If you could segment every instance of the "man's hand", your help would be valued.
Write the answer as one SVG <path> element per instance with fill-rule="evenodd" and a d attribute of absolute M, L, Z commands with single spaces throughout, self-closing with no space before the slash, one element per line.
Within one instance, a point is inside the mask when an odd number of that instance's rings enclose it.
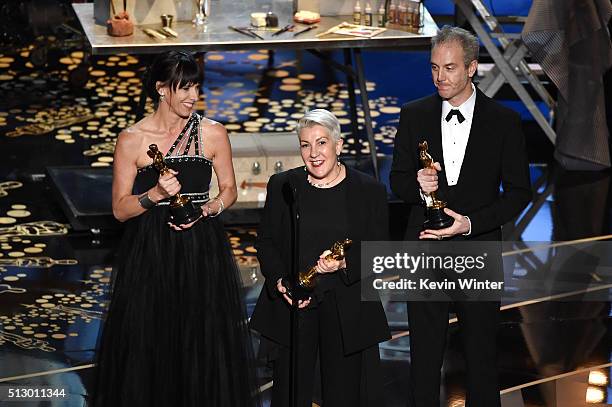
<path fill-rule="evenodd" d="M 430 193 L 436 191 L 438 188 L 438 179 L 437 172 L 442 171 L 441 166 L 439 162 L 436 162 L 433 164 L 434 168 L 426 168 L 422 169 L 417 172 L 417 180 L 420 186 L 420 189 L 425 193 Z"/>
<path fill-rule="evenodd" d="M 455 212 L 448 208 L 444 208 L 445 213 L 452 217 L 454 220 L 453 224 L 449 227 L 444 229 L 436 230 L 426 229 L 420 233 L 419 239 L 434 239 L 439 240 L 457 235 L 469 233 L 470 229 L 470 222 L 468 218 Z"/>

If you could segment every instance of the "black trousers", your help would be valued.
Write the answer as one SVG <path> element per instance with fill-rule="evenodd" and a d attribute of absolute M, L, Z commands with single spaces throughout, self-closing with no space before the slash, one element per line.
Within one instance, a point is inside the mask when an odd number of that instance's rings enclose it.
<path fill-rule="evenodd" d="M 327 292 L 323 300 L 318 306 L 299 311 L 298 376 L 298 398 L 300 407 L 311 407 L 317 355 L 319 352 L 321 375 L 323 407 L 360 406 L 360 390 L 362 353 L 360 352 L 345 356 L 343 351 L 342 338 L 334 292 Z M 286 407 L 291 405 L 289 392 L 290 384 L 290 352 L 288 348 L 281 347 L 279 357 L 273 363 L 273 374 L 272 407 Z"/>
<path fill-rule="evenodd" d="M 496 343 L 499 318 L 499 302 L 455 302 L 454 307 L 457 314 L 467 370 L 466 381 L 467 392 L 466 397 L 466 407 L 500 407 L 500 399 L 497 368 Z M 412 392 L 414 399 L 414 407 L 440 407 L 440 378 L 446 344 L 450 302 L 408 302 L 408 319 L 409 317 Z"/>

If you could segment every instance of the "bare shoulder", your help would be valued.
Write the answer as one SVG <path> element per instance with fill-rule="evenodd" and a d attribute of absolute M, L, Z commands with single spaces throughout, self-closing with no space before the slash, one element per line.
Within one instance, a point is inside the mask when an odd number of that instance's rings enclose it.
<path fill-rule="evenodd" d="M 224 126 L 220 123 L 210 119 L 202 118 L 201 122 L 202 130 L 201 128 L 205 152 L 208 157 L 214 158 L 220 153 L 227 150 L 229 144 L 229 140 L 227 132 Z"/>
<path fill-rule="evenodd" d="M 122 159 L 132 162 L 136 165 L 141 158 L 139 157 L 143 151 L 146 151 L 147 139 L 147 132 L 142 128 L 142 119 L 141 121 L 121 131 L 118 136 L 115 151 L 115 159 Z"/>
<path fill-rule="evenodd" d="M 121 143 L 131 147 L 139 148 L 146 144 L 147 140 L 149 140 L 151 136 L 151 123 L 150 125 L 151 117 L 147 116 L 120 132 L 118 139 L 118 143 Z"/>
<path fill-rule="evenodd" d="M 145 137 L 144 132 L 136 125 L 127 128 L 121 131 L 118 136 L 117 141 L 117 148 L 119 149 L 126 150 L 124 149 L 138 151 L 138 147 L 139 147 L 143 144 Z"/>
<path fill-rule="evenodd" d="M 205 139 L 212 139 L 210 138 L 217 139 L 221 138 L 223 139 L 227 138 L 227 131 L 224 126 L 220 123 L 216 121 L 206 118 L 202 118 L 201 122 L 202 130 Z"/>

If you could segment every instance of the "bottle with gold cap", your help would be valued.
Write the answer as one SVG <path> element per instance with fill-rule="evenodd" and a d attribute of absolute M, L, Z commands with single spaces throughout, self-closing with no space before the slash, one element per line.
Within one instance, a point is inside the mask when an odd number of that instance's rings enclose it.
<path fill-rule="evenodd" d="M 391 4 L 389 6 L 388 22 L 392 24 L 396 24 L 397 22 L 397 10 L 395 2 L 395 0 L 391 0 Z"/>
<path fill-rule="evenodd" d="M 378 17 L 377 23 L 378 21 L 378 27 L 385 27 L 385 22 L 386 24 L 385 17 L 386 12 L 385 5 L 385 1 L 381 0 L 380 5 L 378 12 L 377 19 Z"/>
<path fill-rule="evenodd" d="M 361 9 L 360 0 L 356 0 L 355 5 L 353 11 L 353 23 L 359 25 L 361 24 Z"/>
<path fill-rule="evenodd" d="M 420 28 L 420 1 L 418 0 L 410 0 L 410 3 L 412 3 L 412 18 L 411 23 L 413 30 L 418 31 Z"/>
<path fill-rule="evenodd" d="M 397 11 L 398 15 L 399 24 L 403 26 L 409 25 L 408 24 L 408 15 L 406 3 L 402 0 L 399 4 Z"/>
<path fill-rule="evenodd" d="M 364 25 L 368 26 L 372 26 L 372 10 L 371 6 L 369 2 L 367 2 L 365 7 L 364 14 L 364 21 L 365 19 Z"/>

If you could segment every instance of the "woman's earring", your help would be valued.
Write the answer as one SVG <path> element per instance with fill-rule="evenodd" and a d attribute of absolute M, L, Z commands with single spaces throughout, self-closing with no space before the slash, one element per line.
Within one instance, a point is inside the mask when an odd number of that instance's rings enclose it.
<path fill-rule="evenodd" d="M 159 95 L 159 100 L 162 101 L 164 100 L 165 96 L 165 94 L 161 93 Z"/>

